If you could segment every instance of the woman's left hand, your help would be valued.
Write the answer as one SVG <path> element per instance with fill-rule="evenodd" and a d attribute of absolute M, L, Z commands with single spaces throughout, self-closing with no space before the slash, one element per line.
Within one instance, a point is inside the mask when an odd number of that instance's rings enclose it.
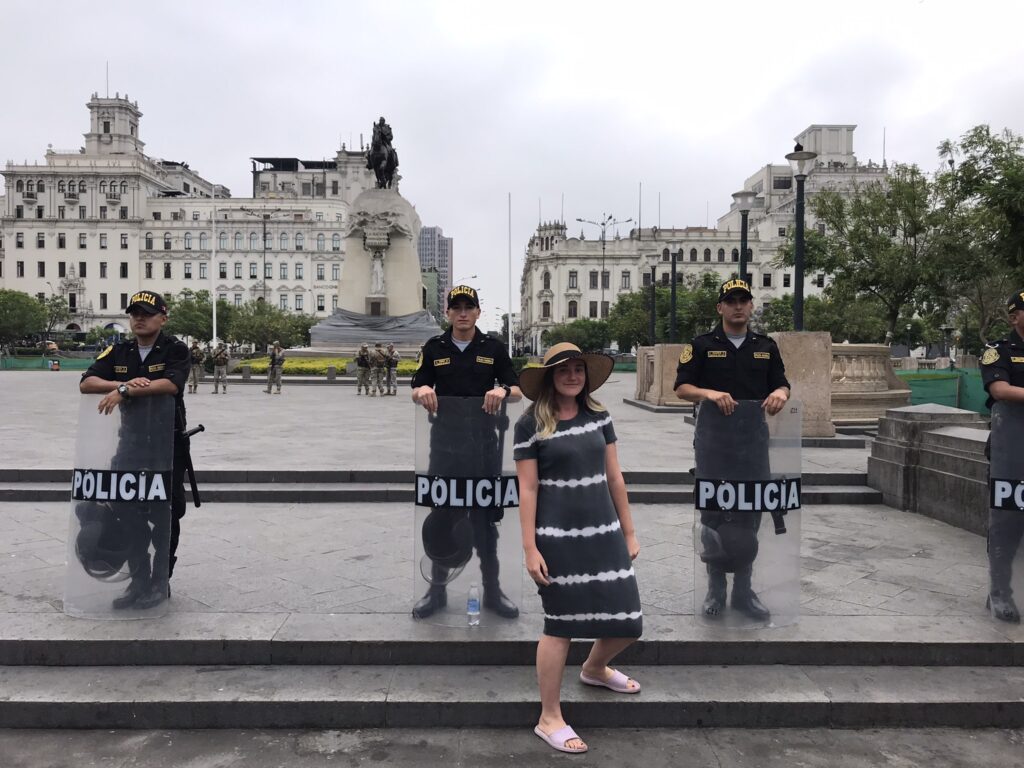
<path fill-rule="evenodd" d="M 635 560 L 639 554 L 640 546 L 635 533 L 625 534 L 625 539 L 631 560 Z"/>

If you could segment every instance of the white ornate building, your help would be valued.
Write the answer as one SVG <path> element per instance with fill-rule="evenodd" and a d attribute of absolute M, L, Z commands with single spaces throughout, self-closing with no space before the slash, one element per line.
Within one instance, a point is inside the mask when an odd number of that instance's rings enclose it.
<path fill-rule="evenodd" d="M 91 125 L 83 148 L 67 151 L 47 149 L 44 164 L 5 164 L 6 195 L 0 198 L 0 286 L 43 297 L 56 293 L 66 296 L 72 311 L 69 330 L 86 330 L 97 325 L 124 330 L 127 296 L 144 286 L 168 295 L 204 290 L 235 304 L 264 299 L 285 310 L 327 317 L 337 304 L 339 282 L 343 279 L 344 247 L 351 200 L 375 184 L 362 153 L 340 149 L 331 161 L 304 161 L 293 158 L 253 158 L 253 198 L 231 198 L 228 190 L 201 177 L 185 163 L 160 160 L 145 154 L 139 131 L 141 111 L 126 97 L 102 98 L 94 93 L 88 104 Z"/>
<path fill-rule="evenodd" d="M 655 227 L 630 230 L 626 237 L 610 236 L 606 240 L 569 237 L 564 222 L 542 223 L 529 241 L 521 281 L 521 322 L 516 332 L 523 344 L 537 353 L 543 350 L 542 335 L 545 329 L 580 318 L 605 318 L 619 296 L 650 285 L 652 264 L 659 283 L 669 285 L 671 254 L 677 254 L 677 281 L 687 274 L 698 275 L 710 271 L 723 281 L 738 273 L 741 217 L 734 203 L 718 220 L 716 228 L 692 227 L 659 230 Z M 775 267 L 773 263 L 795 220 L 795 183 L 790 165 L 767 165 L 748 178 L 742 186 L 758 195 L 748 217 L 748 267 L 757 304 L 762 307 L 783 294 L 792 293 L 792 268 Z M 859 164 L 853 153 L 853 125 L 812 125 L 796 138 L 806 149 L 818 153 L 817 163 L 804 184 L 808 200 L 823 187 L 848 192 L 856 185 L 885 178 L 885 166 Z M 825 285 L 824 274 L 805 276 L 806 295 L 818 294 Z M 824 227 L 816 223 L 808 205 L 806 227 Z"/>

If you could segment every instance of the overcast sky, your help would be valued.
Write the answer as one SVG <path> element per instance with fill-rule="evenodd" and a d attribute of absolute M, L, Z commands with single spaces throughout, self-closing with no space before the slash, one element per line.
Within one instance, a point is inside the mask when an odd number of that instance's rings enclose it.
<path fill-rule="evenodd" d="M 766 163 L 783 162 L 796 134 L 812 123 L 856 123 L 855 150 L 860 160 L 882 160 L 884 127 L 888 161 L 915 162 L 930 172 L 938 166 L 934 147 L 982 122 L 1024 133 L 1024 5 L 1013 0 L 811 3 L 559 2 L 191 2 L 16 3 L 4 0 L 0 71 L 6 72 L 0 122 L 0 158 L 41 163 L 46 147 L 77 148 L 88 125 L 85 104 L 92 92 L 106 92 L 105 61 L 110 65 L 109 89 L 136 99 L 143 114 L 140 133 L 149 155 L 182 161 L 239 197 L 251 195 L 250 156 L 331 157 L 342 141 L 357 143 L 381 114 L 390 122 L 401 164 L 401 193 L 416 206 L 424 225 L 440 225 L 454 240 L 454 279 L 476 274 L 488 328 L 508 305 L 508 194 L 512 201 L 511 233 L 513 304 L 516 311 L 524 248 L 539 218 L 566 216 L 572 236 L 580 234 L 575 219 L 638 218 L 639 184 L 643 183 L 643 224 L 659 224 L 663 227 L 714 224 L 746 177 Z"/>

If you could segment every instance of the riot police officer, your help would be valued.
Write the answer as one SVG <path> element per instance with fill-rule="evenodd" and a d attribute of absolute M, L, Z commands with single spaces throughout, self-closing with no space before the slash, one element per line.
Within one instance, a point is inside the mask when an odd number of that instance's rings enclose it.
<path fill-rule="evenodd" d="M 1024 289 L 1010 297 L 1007 303 L 1008 318 L 1011 328 L 1006 338 L 988 344 L 981 358 L 981 373 L 984 386 L 989 396 L 986 405 L 990 410 L 996 401 L 1024 403 Z M 1024 531 L 1024 518 L 1019 511 L 990 509 L 988 540 L 988 551 L 990 574 L 990 588 L 986 606 L 997 619 L 1016 623 L 1020 622 L 1020 612 L 1013 599 L 1011 586 L 1012 564 Z"/>
<path fill-rule="evenodd" d="M 143 537 L 134 537 L 128 559 L 132 572 L 131 581 L 124 594 L 112 602 L 115 609 L 150 608 L 167 599 L 180 532 L 180 520 L 185 513 L 184 473 L 190 464 L 189 443 L 186 435 L 186 413 L 183 395 L 190 368 L 190 351 L 184 343 L 162 331 L 168 319 L 166 301 L 153 291 L 139 291 L 132 296 L 127 308 L 134 337 L 107 348 L 99 354 L 80 381 L 80 392 L 84 394 L 104 394 L 98 406 L 101 413 L 111 414 L 123 403 L 142 397 L 169 395 L 175 397 L 175 410 L 170 531 L 158 515 L 150 521 L 154 528 Z M 132 449 L 132 435 L 122 434 L 118 454 Z M 154 550 L 153 563 L 149 559 L 150 536 Z"/>
<path fill-rule="evenodd" d="M 477 290 L 460 284 L 448 291 L 446 315 L 451 327 L 444 333 L 431 338 L 422 347 L 418 368 L 412 379 L 412 399 L 433 414 L 438 411 L 438 396 L 484 397 L 483 409 L 490 414 L 497 414 L 504 400 L 521 398 L 518 380 L 504 344 L 499 340 L 484 334 L 475 326 L 481 314 Z M 516 618 L 519 612 L 518 608 L 500 589 L 497 550 L 498 529 L 485 510 L 469 510 L 473 526 L 473 543 L 480 561 L 483 587 L 483 606 L 506 618 Z M 445 567 L 434 564 L 435 578 L 427 593 L 412 609 L 416 618 L 426 618 L 445 606 L 447 599 L 444 583 Z M 458 442 L 458 434 L 446 434 L 440 421 L 431 433 L 431 445 Z M 476 461 L 482 457 L 463 457 L 467 461 Z M 446 471 L 452 468 L 438 467 L 435 471 Z M 493 459 L 498 455 L 495 442 Z"/>
<path fill-rule="evenodd" d="M 721 320 L 711 332 L 696 337 L 692 343 L 683 347 L 677 368 L 675 392 L 679 398 L 706 407 L 709 402 L 727 416 L 733 413 L 739 400 L 759 400 L 768 414 L 778 414 L 789 397 L 790 388 L 778 347 L 772 338 L 750 331 L 749 324 L 754 305 L 750 286 L 742 279 L 731 279 L 721 285 L 716 308 Z M 708 532 L 717 530 L 723 522 L 730 522 L 730 538 L 734 547 L 750 553 L 731 567 L 721 558 L 708 558 L 709 588 L 702 607 L 706 616 L 721 615 L 725 605 L 727 569 L 734 572 L 731 606 L 755 620 L 768 620 L 770 613 L 751 586 L 757 532 L 762 512 L 744 513 L 735 521 L 725 519 L 724 513 L 701 512 L 701 522 Z M 694 436 L 698 465 L 705 459 L 704 473 L 720 479 L 728 475 L 706 465 L 709 455 L 744 456 L 753 479 L 768 478 L 768 433 L 766 424 L 757 434 L 718 433 Z M 726 441 L 734 443 L 734 450 L 702 451 L 702 440 Z M 747 529 L 745 533 L 732 528 Z"/>

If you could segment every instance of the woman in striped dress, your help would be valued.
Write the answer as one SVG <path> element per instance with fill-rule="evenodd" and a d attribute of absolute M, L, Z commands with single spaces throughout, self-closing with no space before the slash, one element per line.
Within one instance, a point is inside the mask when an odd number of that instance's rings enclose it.
<path fill-rule="evenodd" d="M 640 684 L 608 666 L 611 660 L 640 636 L 642 627 L 641 605 L 632 563 L 639 551 L 624 482 L 618 462 L 611 417 L 590 394 L 606 381 L 614 364 L 608 355 L 583 353 L 574 344 L 562 343 L 550 348 L 541 367 L 522 370 L 519 387 L 534 403 L 516 424 L 514 455 L 520 487 L 520 512 L 527 571 L 538 585 L 544 611 L 544 631 L 537 646 L 537 671 L 543 711 L 534 732 L 558 751 L 584 752 L 588 747 L 564 721 L 560 707 L 560 688 L 568 650 L 572 637 L 597 638 L 579 676 L 582 683 L 628 694 L 639 693 Z"/>

